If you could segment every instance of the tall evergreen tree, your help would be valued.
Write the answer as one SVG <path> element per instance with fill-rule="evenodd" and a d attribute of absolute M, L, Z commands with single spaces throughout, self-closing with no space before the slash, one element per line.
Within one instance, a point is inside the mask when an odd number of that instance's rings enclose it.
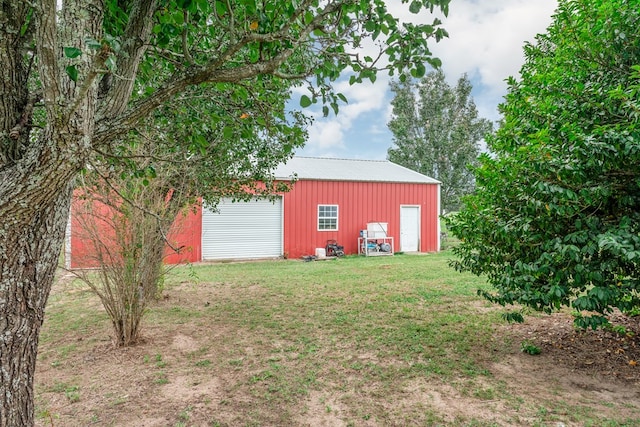
<path fill-rule="evenodd" d="M 393 116 L 388 126 L 394 135 L 394 146 L 388 149 L 389 160 L 434 178 L 442 182 L 441 194 L 443 211 L 452 211 L 459 209 L 461 196 L 470 192 L 474 185 L 474 178 L 469 166 L 475 164 L 480 149 L 479 145 L 484 136 L 493 129 L 490 120 L 480 118 L 475 104 L 471 96 L 472 86 L 466 74 L 461 77 L 454 88 L 446 82 L 444 73 L 440 70 L 428 74 L 420 81 L 408 80 L 404 82 L 391 82 L 391 89 L 395 94 L 392 104 L 393 108 Z"/>

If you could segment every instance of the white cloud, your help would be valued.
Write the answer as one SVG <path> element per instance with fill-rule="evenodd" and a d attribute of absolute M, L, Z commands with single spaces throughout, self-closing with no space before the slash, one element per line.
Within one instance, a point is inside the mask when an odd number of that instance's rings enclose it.
<path fill-rule="evenodd" d="M 557 0 L 456 0 L 450 4 L 449 17 L 442 18 L 444 27 L 451 36 L 438 43 L 432 42 L 430 46 L 434 54 L 442 60 L 444 73 L 453 85 L 463 73 L 467 73 L 474 86 L 474 97 L 481 116 L 496 120 L 498 116 L 496 109 L 506 92 L 505 79 L 510 75 L 516 76 L 523 62 L 523 46 L 526 41 L 533 42 L 536 34 L 544 32 L 551 21 L 551 16 L 557 5 Z M 348 98 L 349 104 L 340 106 L 340 115 L 323 118 L 320 113 L 314 113 L 316 119 L 309 132 L 309 142 L 301 154 L 325 156 L 338 154 L 343 157 L 358 157 L 363 151 L 362 144 L 366 144 L 375 135 L 388 131 L 386 126 L 391 116 L 391 94 L 388 88 L 389 77 L 381 73 L 375 84 L 365 83 L 352 86 L 343 81 L 336 83 L 336 89 Z M 387 4 L 391 13 L 405 20 L 432 22 L 434 16 L 425 11 L 416 16 L 409 13 L 407 4 L 401 4 L 399 0 L 389 0 Z M 366 114 L 366 118 L 374 116 L 373 122 L 363 126 L 355 123 Z M 384 157 L 387 149 L 383 147 L 373 157 Z M 367 45 L 364 49 L 371 52 L 373 46 Z"/>
<path fill-rule="evenodd" d="M 451 2 L 448 17 L 438 15 L 450 36 L 437 43 L 433 42 L 430 47 L 436 56 L 442 59 L 445 72 L 454 82 L 461 73 L 480 72 L 484 83 L 490 85 L 500 85 L 507 76 L 516 74 L 523 60 L 522 47 L 525 41 L 533 42 L 536 34 L 544 31 L 551 21 L 551 17 L 557 5 L 557 0 L 493 0 L 489 1 L 469 0 L 457 0 Z M 409 13 L 406 4 L 401 4 L 401 0 L 389 0 L 388 7 L 391 12 L 405 21 L 432 23 L 434 16 L 427 11 L 423 11 L 416 15 Z"/>
<path fill-rule="evenodd" d="M 557 5 L 557 0 L 496 0 L 489 2 L 476 2 L 472 0 L 460 0 L 451 4 L 450 13 L 443 24 L 451 36 L 432 46 L 433 53 L 443 61 L 443 70 L 452 83 L 462 74 L 466 73 L 479 83 L 482 96 L 495 108 L 498 99 L 506 94 L 507 86 L 505 80 L 510 76 L 516 76 L 524 60 L 523 47 L 525 42 L 535 42 L 535 35 L 544 32 L 551 21 L 551 17 Z M 484 101 L 477 99 L 479 107 L 487 108 Z"/>
<path fill-rule="evenodd" d="M 344 145 L 344 133 L 342 125 L 337 121 L 321 121 L 317 119 L 309 130 L 309 140 L 308 145 L 320 150 L 325 150 L 331 148 L 340 147 Z"/>
<path fill-rule="evenodd" d="M 366 113 L 383 109 L 388 105 L 387 93 L 388 81 L 372 84 L 368 82 L 351 86 L 345 81 L 339 81 L 335 86 L 336 91 L 343 94 L 348 99 L 348 104 L 340 104 L 339 114 L 334 117 L 333 112 L 326 118 L 318 111 L 312 112 L 315 119 L 313 124 L 309 130 L 309 138 L 307 145 L 310 151 L 321 151 L 331 148 L 344 147 L 346 143 L 344 136 L 352 127 L 355 121 L 361 116 Z"/>

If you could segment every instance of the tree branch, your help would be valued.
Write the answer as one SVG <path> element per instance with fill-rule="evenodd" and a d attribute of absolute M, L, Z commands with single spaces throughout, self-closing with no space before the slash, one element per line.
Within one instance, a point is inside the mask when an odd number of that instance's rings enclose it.
<path fill-rule="evenodd" d="M 43 89 L 43 95 L 45 107 L 50 118 L 55 118 L 57 114 L 58 104 L 61 95 L 59 65 L 59 54 L 57 50 L 56 9 L 56 0 L 42 0 L 33 6 L 36 12 L 36 40 L 41 41 L 36 46 L 38 58 L 38 67 Z"/>
<path fill-rule="evenodd" d="M 144 159 L 152 160 L 157 162 L 173 164 L 182 164 L 186 163 L 190 161 L 189 159 L 178 160 L 174 157 L 168 158 L 159 157 L 151 154 L 135 155 L 117 155 L 113 154 L 94 148 L 93 151 L 103 157 L 112 159 L 117 160 L 146 160 Z"/>
<path fill-rule="evenodd" d="M 183 11 L 184 21 L 184 28 L 182 34 L 182 48 L 185 60 L 191 65 L 195 63 L 189 51 L 188 42 L 188 31 L 189 15 L 186 9 Z"/>
<path fill-rule="evenodd" d="M 35 92 L 37 93 L 32 94 L 28 101 L 28 102 L 24 109 L 19 122 L 10 130 L 9 135 L 10 139 L 16 140 L 20 138 L 23 128 L 28 124 L 31 119 L 33 111 L 34 106 L 39 99 L 41 99 L 42 95 L 40 92 Z"/>
<path fill-rule="evenodd" d="M 138 209 L 146 215 L 153 217 L 160 225 L 167 219 L 133 202 L 127 197 L 122 194 L 110 181 L 106 176 L 102 174 L 98 168 L 91 164 L 94 170 L 108 187 L 119 197 L 126 203 L 135 209 Z M 180 253 L 180 250 L 184 248 L 184 245 L 178 248 L 173 246 L 166 235 L 163 227 L 159 226 L 158 228 L 165 243 L 172 250 L 177 253 Z M 102 198 L 101 202 L 117 210 L 117 206 L 112 203 L 108 200 Z M 86 185 L 84 185 L 85 189 Z"/>
<path fill-rule="evenodd" d="M 104 67 L 105 62 L 108 56 L 109 52 L 102 49 L 98 54 L 95 55 L 93 63 L 87 75 L 86 75 L 80 88 L 77 92 L 75 98 L 63 114 L 63 121 L 66 122 L 86 100 L 87 95 L 91 89 L 94 82 L 99 74 L 98 70 Z"/>
<path fill-rule="evenodd" d="M 112 117 L 124 113 L 133 89 L 135 77 L 142 57 L 148 44 L 153 23 L 152 18 L 157 6 L 157 0 L 136 0 L 131 10 L 128 23 L 122 38 L 122 43 L 117 62 L 118 74 L 123 78 L 116 78 L 105 99 L 105 103 L 100 106 L 97 117 Z"/>
<path fill-rule="evenodd" d="M 292 41 L 292 47 L 284 49 L 269 59 L 233 68 L 223 68 L 233 56 L 249 43 L 256 41 L 281 40 L 288 36 L 284 34 L 272 35 L 248 34 L 218 57 L 204 66 L 193 66 L 188 68 L 180 75 L 174 75 L 151 96 L 134 103 L 128 110 L 116 115 L 101 115 L 102 119 L 98 122 L 94 136 L 94 146 L 99 146 L 111 140 L 116 139 L 130 128 L 135 126 L 137 122 L 150 114 L 150 112 L 190 86 L 209 82 L 214 83 L 237 83 L 261 75 L 281 73 L 278 69 L 294 52 L 308 40 L 311 34 L 325 19 L 340 10 L 345 2 L 339 2 L 328 3 L 323 10 L 294 37 L 289 35 L 287 39 Z"/>

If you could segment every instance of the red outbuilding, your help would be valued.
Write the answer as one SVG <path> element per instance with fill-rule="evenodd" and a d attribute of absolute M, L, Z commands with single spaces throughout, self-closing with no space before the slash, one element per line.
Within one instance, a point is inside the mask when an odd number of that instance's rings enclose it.
<path fill-rule="evenodd" d="M 301 157 L 294 157 L 275 171 L 276 177 L 287 181 L 294 177 L 298 178 L 291 190 L 272 200 L 262 199 L 234 203 L 230 200 L 223 200 L 214 212 L 206 207 L 193 210 L 185 217 L 179 218 L 170 237 L 174 247 L 183 247 L 180 254 L 168 254 L 167 262 L 193 262 L 218 259 L 297 258 L 309 255 L 326 255 L 328 242 L 342 246 L 345 254 L 390 255 L 396 252 L 434 252 L 440 249 L 440 183 L 436 180 L 388 161 L 378 161 Z M 83 267 L 87 246 L 79 234 L 74 232 L 74 208 L 72 205 L 71 237 L 69 246 L 71 267 Z"/>

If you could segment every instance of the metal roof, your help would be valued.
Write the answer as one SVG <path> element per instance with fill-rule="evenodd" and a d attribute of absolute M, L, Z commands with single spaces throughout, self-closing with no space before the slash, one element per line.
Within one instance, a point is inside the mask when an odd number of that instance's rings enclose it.
<path fill-rule="evenodd" d="M 439 181 L 389 161 L 327 158 L 305 157 L 293 157 L 285 164 L 281 164 L 274 172 L 275 177 L 279 179 L 290 179 L 295 176 L 301 180 L 353 181 L 408 183 L 416 183 L 439 184 Z"/>

